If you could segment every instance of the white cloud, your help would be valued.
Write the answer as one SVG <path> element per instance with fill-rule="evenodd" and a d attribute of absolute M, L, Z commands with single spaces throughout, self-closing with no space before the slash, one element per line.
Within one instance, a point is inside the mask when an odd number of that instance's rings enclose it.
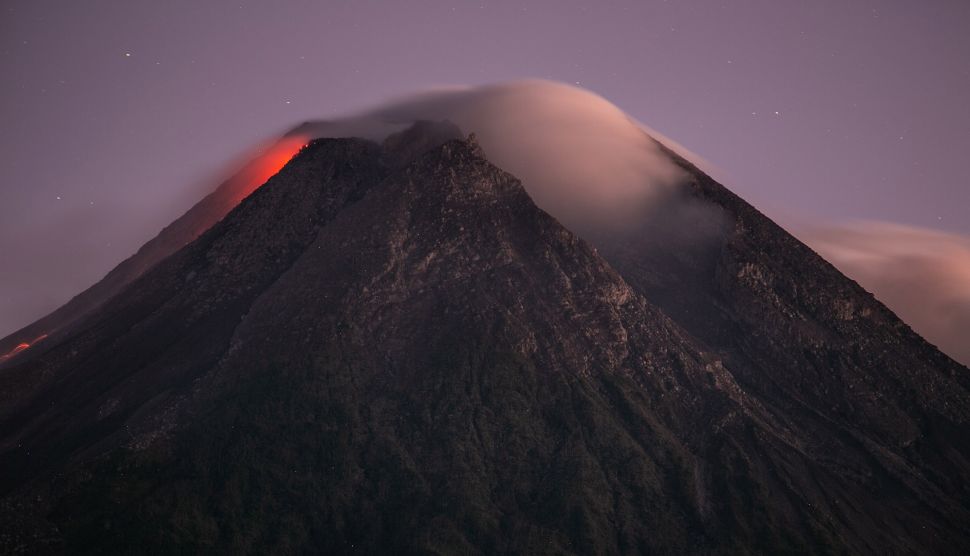
<path fill-rule="evenodd" d="M 466 133 L 474 133 L 491 162 L 520 178 L 536 204 L 574 229 L 583 229 L 592 224 L 620 225 L 643 213 L 645 206 L 672 193 L 683 173 L 660 149 L 644 128 L 611 103 L 589 91 L 559 83 L 537 80 L 528 80 L 469 88 L 438 89 L 397 100 L 351 118 L 322 123 L 316 127 L 317 136 L 340 136 L 355 135 L 378 139 L 416 120 L 451 120 Z M 685 155 L 690 155 L 681 148 L 672 145 Z"/>

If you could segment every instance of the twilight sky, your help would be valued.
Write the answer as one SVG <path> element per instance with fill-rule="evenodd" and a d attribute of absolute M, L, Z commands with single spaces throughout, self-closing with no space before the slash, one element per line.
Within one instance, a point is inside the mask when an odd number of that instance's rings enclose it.
<path fill-rule="evenodd" d="M 862 220 L 938 230 L 959 238 L 970 234 L 970 175 L 965 164 L 970 145 L 970 3 L 965 0 L 762 0 L 598 2 L 452 2 L 438 1 L 388 2 L 197 2 L 0 0 L 0 261 L 0 337 L 41 316 L 91 284 L 201 197 L 248 148 L 302 120 L 336 116 L 433 85 L 472 85 L 530 77 L 557 80 L 589 89 L 708 160 L 728 187 L 789 226 Z"/>

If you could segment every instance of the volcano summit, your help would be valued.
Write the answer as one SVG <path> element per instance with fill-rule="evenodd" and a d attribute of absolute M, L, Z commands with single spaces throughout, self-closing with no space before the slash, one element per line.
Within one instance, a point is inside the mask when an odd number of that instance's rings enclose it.
<path fill-rule="evenodd" d="M 970 374 L 919 336 L 872 296 L 774 223 L 611 107 L 582 99 L 560 85 L 529 83 L 413 99 L 351 120 L 302 124 L 286 139 L 305 146 L 264 184 L 235 205 L 241 182 L 227 182 L 96 285 L 57 312 L 1 342 L 0 353 L 47 333 L 46 337 L 0 362 L 0 546 L 5 552 L 406 553 L 662 553 L 897 553 L 962 554 L 970 551 Z M 529 98 L 566 109 L 533 110 Z"/>

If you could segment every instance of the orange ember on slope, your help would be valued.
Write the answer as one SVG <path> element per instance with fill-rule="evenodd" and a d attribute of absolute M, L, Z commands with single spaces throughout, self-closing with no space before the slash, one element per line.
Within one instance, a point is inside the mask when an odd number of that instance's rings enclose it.
<path fill-rule="evenodd" d="M 0 361 L 3 361 L 12 357 L 20 353 L 29 348 L 38 342 L 46 338 L 48 334 L 42 334 L 30 342 L 23 342 L 19 344 L 6 354 L 1 356 L 0 357 Z"/>
<path fill-rule="evenodd" d="M 303 136 L 292 136 L 283 138 L 269 147 L 241 170 L 234 178 L 237 183 L 233 190 L 233 206 L 239 202 L 265 183 L 268 179 L 277 173 L 304 147 L 308 144 L 309 137 Z"/>

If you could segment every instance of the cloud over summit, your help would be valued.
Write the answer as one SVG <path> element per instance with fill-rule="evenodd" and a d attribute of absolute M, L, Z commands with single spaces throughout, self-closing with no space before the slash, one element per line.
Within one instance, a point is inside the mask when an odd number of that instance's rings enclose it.
<path fill-rule="evenodd" d="M 491 161 L 520 178 L 537 205 L 572 227 L 584 228 L 590 225 L 616 224 L 640 215 L 647 206 L 670 195 L 684 174 L 662 151 L 644 128 L 611 103 L 591 92 L 564 84 L 538 80 L 527 80 L 475 87 L 434 90 L 399 99 L 353 117 L 308 125 L 309 132 L 318 136 L 340 136 L 355 135 L 378 139 L 417 120 L 451 120 L 466 133 L 474 133 Z"/>

